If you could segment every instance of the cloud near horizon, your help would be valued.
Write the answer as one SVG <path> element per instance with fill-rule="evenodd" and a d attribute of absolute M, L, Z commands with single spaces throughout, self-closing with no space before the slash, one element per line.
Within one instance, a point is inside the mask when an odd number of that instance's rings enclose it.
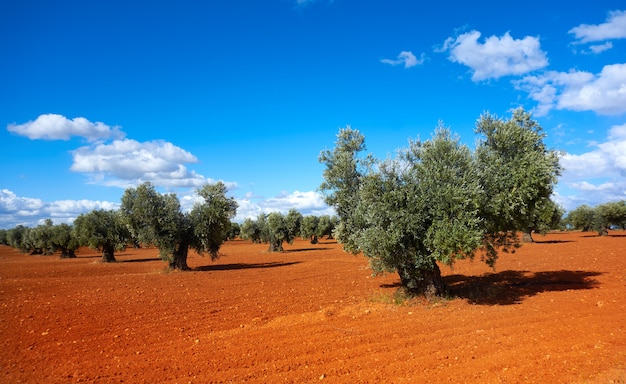
<path fill-rule="evenodd" d="M 437 52 L 449 52 L 449 60 L 469 67 L 472 72 L 472 80 L 476 82 L 513 75 L 522 75 L 546 67 L 549 63 L 545 53 L 541 49 L 538 37 L 527 36 L 522 39 L 513 39 L 507 31 L 502 37 L 492 36 L 488 37 L 483 43 L 478 42 L 481 35 L 480 31 L 473 30 L 453 38 L 449 37 Z"/>
<path fill-rule="evenodd" d="M 557 187 L 557 199 L 559 203 L 569 210 L 582 204 L 595 205 L 610 201 L 626 200 L 626 124 L 614 126 L 609 130 L 608 136 L 604 142 L 592 144 L 590 151 L 578 155 L 572 154 L 564 154 L 560 160 L 564 170 Z"/>
<path fill-rule="evenodd" d="M 22 197 L 18 196 L 13 192 L 7 189 L 2 189 L 0 192 L 0 228 L 5 228 L 9 229 L 21 225 L 33 227 L 42 223 L 46 219 L 52 219 L 55 224 L 66 223 L 71 224 L 80 214 L 95 210 L 102 209 L 109 210 L 118 208 L 120 204 L 104 201 L 80 200 L 61 200 L 50 202 L 45 202 L 41 199 L 28 197 Z"/>

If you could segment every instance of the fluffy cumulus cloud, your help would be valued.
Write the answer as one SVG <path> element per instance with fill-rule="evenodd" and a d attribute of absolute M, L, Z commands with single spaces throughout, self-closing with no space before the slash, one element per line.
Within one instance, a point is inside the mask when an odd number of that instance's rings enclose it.
<path fill-rule="evenodd" d="M 552 109 L 580 111 L 593 111 L 599 114 L 612 115 L 618 115 L 626 112 L 626 63 L 606 65 L 598 75 L 582 71 L 558 72 L 552 70 L 537 76 L 527 76 L 514 83 L 518 89 L 528 92 L 530 97 L 539 103 L 535 111 L 538 116 L 544 115 Z"/>
<path fill-rule="evenodd" d="M 439 52 L 449 52 L 449 60 L 467 66 L 472 70 L 472 81 L 480 81 L 490 79 L 497 79 L 504 76 L 525 74 L 543 68 L 549 64 L 546 55 L 541 49 L 539 39 L 535 37 L 528 36 L 521 39 L 515 39 L 507 32 L 502 37 L 492 36 L 487 38 L 483 43 L 479 42 L 480 32 L 474 30 L 453 38 L 447 38 Z"/>
<path fill-rule="evenodd" d="M 626 11 L 613 11 L 608 14 L 607 20 L 604 23 L 596 25 L 582 24 L 571 29 L 569 33 L 574 35 L 578 43 L 584 43 L 599 42 L 616 39 L 622 39 L 626 38 Z"/>
<path fill-rule="evenodd" d="M 564 169 L 557 191 L 557 200 L 567 209 L 572 209 L 582 204 L 594 205 L 608 201 L 622 200 L 626 199 L 626 124 L 612 127 L 606 140 L 600 143 L 595 143 L 590 151 L 580 154 L 565 154 L 561 159 L 561 164 Z"/>
<path fill-rule="evenodd" d="M 82 117 L 77 117 L 73 119 L 69 119 L 64 116 L 56 114 L 43 114 L 33 121 L 22 124 L 14 124 L 7 126 L 9 131 L 19 135 L 25 136 L 31 139 L 56 140 L 68 140 L 73 137 L 81 137 L 91 142 L 106 139 L 120 139 L 124 137 L 124 134 L 119 127 L 112 127 L 100 122 L 92 122 Z"/>
<path fill-rule="evenodd" d="M 423 64 L 425 61 L 425 55 L 426 54 L 422 53 L 419 59 L 410 51 L 402 51 L 397 57 L 396 59 L 385 59 L 379 60 L 383 63 L 388 64 L 394 66 L 398 65 L 402 65 L 406 68 L 410 68 L 419 65 Z"/>
<path fill-rule="evenodd" d="M 204 177 L 188 170 L 184 164 L 197 162 L 198 160 L 194 155 L 168 142 L 162 141 L 139 142 L 134 140 L 126 139 L 90 146 L 84 146 L 72 152 L 73 158 L 72 171 L 89 174 L 94 183 L 124 187 L 145 181 L 152 181 L 156 186 L 177 187 L 197 187 L 208 182 Z"/>
<path fill-rule="evenodd" d="M 62 200 L 50 202 L 46 202 L 40 199 L 27 197 L 20 197 L 10 190 L 4 189 L 0 191 L 0 228 L 13 228 L 18 225 L 33 227 L 42 223 L 44 219 L 51 218 L 55 224 L 64 223 L 72 223 L 77 216 L 83 213 L 98 209 L 118 209 L 118 204 L 105 201 L 77 200 Z"/>

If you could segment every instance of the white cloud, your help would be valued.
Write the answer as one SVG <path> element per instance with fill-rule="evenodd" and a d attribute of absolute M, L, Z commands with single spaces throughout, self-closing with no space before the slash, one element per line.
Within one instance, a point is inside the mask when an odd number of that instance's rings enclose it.
<path fill-rule="evenodd" d="M 626 112 L 626 63 L 606 65 L 599 74 L 595 75 L 591 73 L 582 71 L 560 72 L 550 71 L 538 76 L 527 76 L 520 80 L 514 82 L 518 89 L 526 91 L 532 99 L 539 102 L 536 112 L 538 116 L 544 115 L 551 109 L 582 111 L 593 111 L 599 114 L 610 115 L 617 115 Z"/>
<path fill-rule="evenodd" d="M 257 201 L 249 198 L 238 199 L 239 206 L 235 220 L 240 222 L 247 218 L 255 219 L 262 213 L 280 212 L 286 214 L 291 209 L 295 209 L 304 215 L 314 215 L 318 216 L 327 215 L 335 215 L 335 210 L 324 203 L 322 195 L 314 191 L 303 192 L 299 191 L 295 191 L 291 193 L 283 193 L 278 196 Z"/>
<path fill-rule="evenodd" d="M 419 65 L 423 64 L 425 61 L 425 55 L 426 54 L 422 53 L 419 59 L 410 51 L 402 51 L 397 57 L 397 59 L 393 60 L 389 59 L 385 59 L 379 60 L 383 63 L 393 65 L 391 66 L 401 65 L 403 64 L 405 68 L 410 68 Z"/>
<path fill-rule="evenodd" d="M 103 139 L 120 139 L 125 136 L 119 127 L 112 127 L 100 122 L 93 123 L 82 117 L 78 117 L 71 120 L 61 115 L 55 114 L 43 114 L 33 121 L 18 125 L 14 124 L 8 126 L 7 129 L 11 132 L 33 139 L 56 140 L 67 140 L 75 136 L 84 138 L 91 142 Z"/>
<path fill-rule="evenodd" d="M 589 46 L 590 51 L 594 54 L 598 54 L 605 51 L 610 49 L 614 47 L 613 46 L 612 42 L 607 42 L 603 44 L 593 45 Z"/>
<path fill-rule="evenodd" d="M 610 201 L 626 199 L 626 124 L 615 126 L 610 129 L 607 139 L 603 142 L 593 144 L 592 150 L 581 154 L 565 154 L 561 159 L 561 165 L 565 168 L 557 189 L 557 201 L 567 209 L 572 209 L 582 204 L 594 205 Z"/>
<path fill-rule="evenodd" d="M 605 23 L 597 25 L 582 24 L 571 29 L 568 33 L 573 34 L 578 41 L 578 43 L 584 43 L 604 41 L 609 40 L 626 38 L 626 11 L 614 11 L 609 13 Z"/>
<path fill-rule="evenodd" d="M 511 75 L 522 75 L 545 67 L 549 64 L 545 53 L 541 50 L 539 38 L 528 36 L 522 39 L 513 39 L 507 31 L 502 37 L 492 36 L 486 39 L 484 43 L 477 42 L 482 34 L 474 30 L 454 38 L 448 38 L 444 43 L 439 52 L 450 51 L 449 60 L 468 66 L 473 71 L 472 80 L 479 81 Z"/>
<path fill-rule="evenodd" d="M 162 141 L 138 142 L 134 140 L 126 139 L 124 140 L 116 140 L 108 144 L 99 144 L 95 146 L 85 146 L 72 151 L 73 163 L 70 169 L 75 172 L 90 173 L 94 183 L 124 187 L 146 181 L 152 181 L 156 186 L 175 187 L 198 187 L 210 181 L 192 171 L 188 170 L 183 164 L 197 162 L 198 160 L 194 155 L 168 142 Z"/>
<path fill-rule="evenodd" d="M 45 202 L 39 198 L 20 197 L 10 190 L 4 189 L 0 191 L 0 228 L 13 228 L 18 225 L 33 227 L 41 223 L 48 218 L 52 219 L 55 224 L 64 223 L 72 223 L 77 216 L 83 213 L 98 209 L 117 209 L 119 205 L 115 203 L 104 201 L 80 200 L 61 200 L 50 202 Z"/>

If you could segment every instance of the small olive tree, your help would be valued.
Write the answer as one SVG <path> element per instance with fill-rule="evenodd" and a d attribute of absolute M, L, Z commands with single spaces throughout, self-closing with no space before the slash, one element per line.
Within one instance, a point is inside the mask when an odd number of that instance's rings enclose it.
<path fill-rule="evenodd" d="M 317 244 L 318 240 L 318 229 L 319 217 L 311 215 L 307 216 L 304 216 L 302 221 L 301 226 L 300 236 L 305 239 L 309 239 L 311 244 Z"/>
<path fill-rule="evenodd" d="M 159 250 L 160 257 L 169 262 L 170 269 L 189 270 L 187 260 L 189 248 L 193 248 L 200 254 L 209 253 L 212 259 L 217 258 L 219 249 L 226 239 L 230 226 L 230 221 L 236 214 L 237 204 L 235 200 L 226 196 L 227 187 L 222 183 L 208 184 L 196 191 L 203 201 L 196 203 L 191 211 L 187 213 L 181 211 L 180 203 L 175 194 L 160 194 L 151 183 L 147 182 L 135 188 L 130 188 L 125 191 L 122 199 L 121 210 L 124 220 L 134 239 L 143 244 L 154 244 Z"/>
<path fill-rule="evenodd" d="M 130 234 L 121 219 L 120 212 L 112 210 L 92 210 L 94 211 L 79 215 L 74 222 L 74 229 L 78 244 L 83 245 L 102 252 L 102 262 L 115 262 L 115 252 L 124 250 L 130 238 Z"/>
<path fill-rule="evenodd" d="M 79 243 L 72 226 L 65 223 L 61 223 L 52 227 L 52 231 L 50 241 L 55 251 L 60 251 L 60 258 L 75 258 L 76 256 L 75 252 L 79 247 Z"/>

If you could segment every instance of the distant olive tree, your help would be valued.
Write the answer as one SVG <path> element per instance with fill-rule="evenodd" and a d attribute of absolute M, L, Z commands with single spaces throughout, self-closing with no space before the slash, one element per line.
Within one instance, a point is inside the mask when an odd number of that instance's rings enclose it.
<path fill-rule="evenodd" d="M 596 211 L 588 205 L 584 204 L 569 212 L 566 218 L 566 223 L 575 229 L 585 232 L 589 231 L 594 230 L 596 220 Z"/>
<path fill-rule="evenodd" d="M 15 227 L 8 230 L 7 233 L 7 244 L 13 248 L 17 249 L 20 253 L 26 253 L 30 252 L 32 248 L 28 241 L 28 233 L 31 229 L 21 224 Z"/>
<path fill-rule="evenodd" d="M 622 229 L 626 229 L 626 201 L 622 200 L 623 201 L 617 201 L 609 202 L 599 205 L 596 209 L 599 217 L 598 224 L 596 229 L 602 234 L 607 234 L 610 227 L 617 227 Z"/>
<path fill-rule="evenodd" d="M 338 217 L 336 216 L 323 215 L 319 217 L 318 230 L 318 237 L 321 238 L 325 236 L 328 239 L 332 239 L 334 230 L 338 223 Z"/>
<path fill-rule="evenodd" d="M 3 245 L 8 245 L 8 241 L 7 237 L 8 233 L 8 230 L 4 229 L 0 229 L 0 244 Z"/>
<path fill-rule="evenodd" d="M 74 228 L 78 244 L 83 245 L 102 252 L 102 262 L 115 262 L 115 252 L 124 250 L 130 239 L 130 234 L 127 229 L 121 218 L 120 212 L 113 210 L 92 210 L 94 211 L 79 215 L 74 222 Z"/>
<path fill-rule="evenodd" d="M 311 215 L 308 216 L 304 216 L 302 220 L 301 227 L 300 236 L 305 239 L 309 239 L 311 244 L 318 244 L 318 229 L 319 217 Z"/>
<path fill-rule="evenodd" d="M 32 228 L 28 232 L 28 242 L 31 248 L 31 254 L 44 255 L 51 255 L 56 251 L 54 244 L 52 243 L 53 229 L 54 225 L 51 219 L 46 219 L 44 223 Z"/>
<path fill-rule="evenodd" d="M 240 235 L 242 239 L 251 241 L 254 243 L 262 243 L 261 236 L 261 229 L 259 225 L 258 220 L 254 220 L 250 218 L 246 218 L 243 222 L 241 226 L 241 230 Z"/>
<path fill-rule="evenodd" d="M 231 222 L 231 227 L 227 234 L 227 240 L 233 240 L 240 236 L 241 232 L 241 227 L 239 223 L 235 222 Z"/>
<path fill-rule="evenodd" d="M 55 251 L 60 251 L 60 258 L 75 258 L 76 256 L 75 252 L 79 247 L 79 242 L 72 227 L 66 223 L 63 223 L 53 226 L 50 240 L 51 244 Z"/>
<path fill-rule="evenodd" d="M 293 238 L 290 236 L 290 232 L 286 221 L 284 216 L 279 212 L 271 212 L 267 217 L 267 223 L 269 239 L 269 252 L 279 252 L 283 251 L 283 243 L 286 241 L 290 243 L 293 242 Z"/>
<path fill-rule="evenodd" d="M 200 254 L 208 253 L 212 259 L 218 258 L 218 251 L 225 240 L 230 229 L 231 220 L 236 214 L 237 204 L 235 200 L 226 196 L 227 188 L 223 183 L 208 184 L 197 190 L 198 195 L 204 200 L 195 204 L 191 211 L 187 213 L 181 211 L 180 203 L 175 194 L 160 194 L 151 183 L 147 182 L 135 188 L 128 188 L 122 197 L 121 212 L 126 224 L 135 240 L 143 244 L 154 244 L 159 250 L 160 257 L 169 262 L 170 269 L 188 270 L 187 258 L 189 249 L 194 249 Z"/>
<path fill-rule="evenodd" d="M 617 228 L 626 229 L 626 200 L 603 203 L 594 207 L 584 204 L 569 212 L 565 220 L 567 225 L 583 231 L 596 231 L 601 236 L 607 235 L 609 230 L 612 226 Z"/>

